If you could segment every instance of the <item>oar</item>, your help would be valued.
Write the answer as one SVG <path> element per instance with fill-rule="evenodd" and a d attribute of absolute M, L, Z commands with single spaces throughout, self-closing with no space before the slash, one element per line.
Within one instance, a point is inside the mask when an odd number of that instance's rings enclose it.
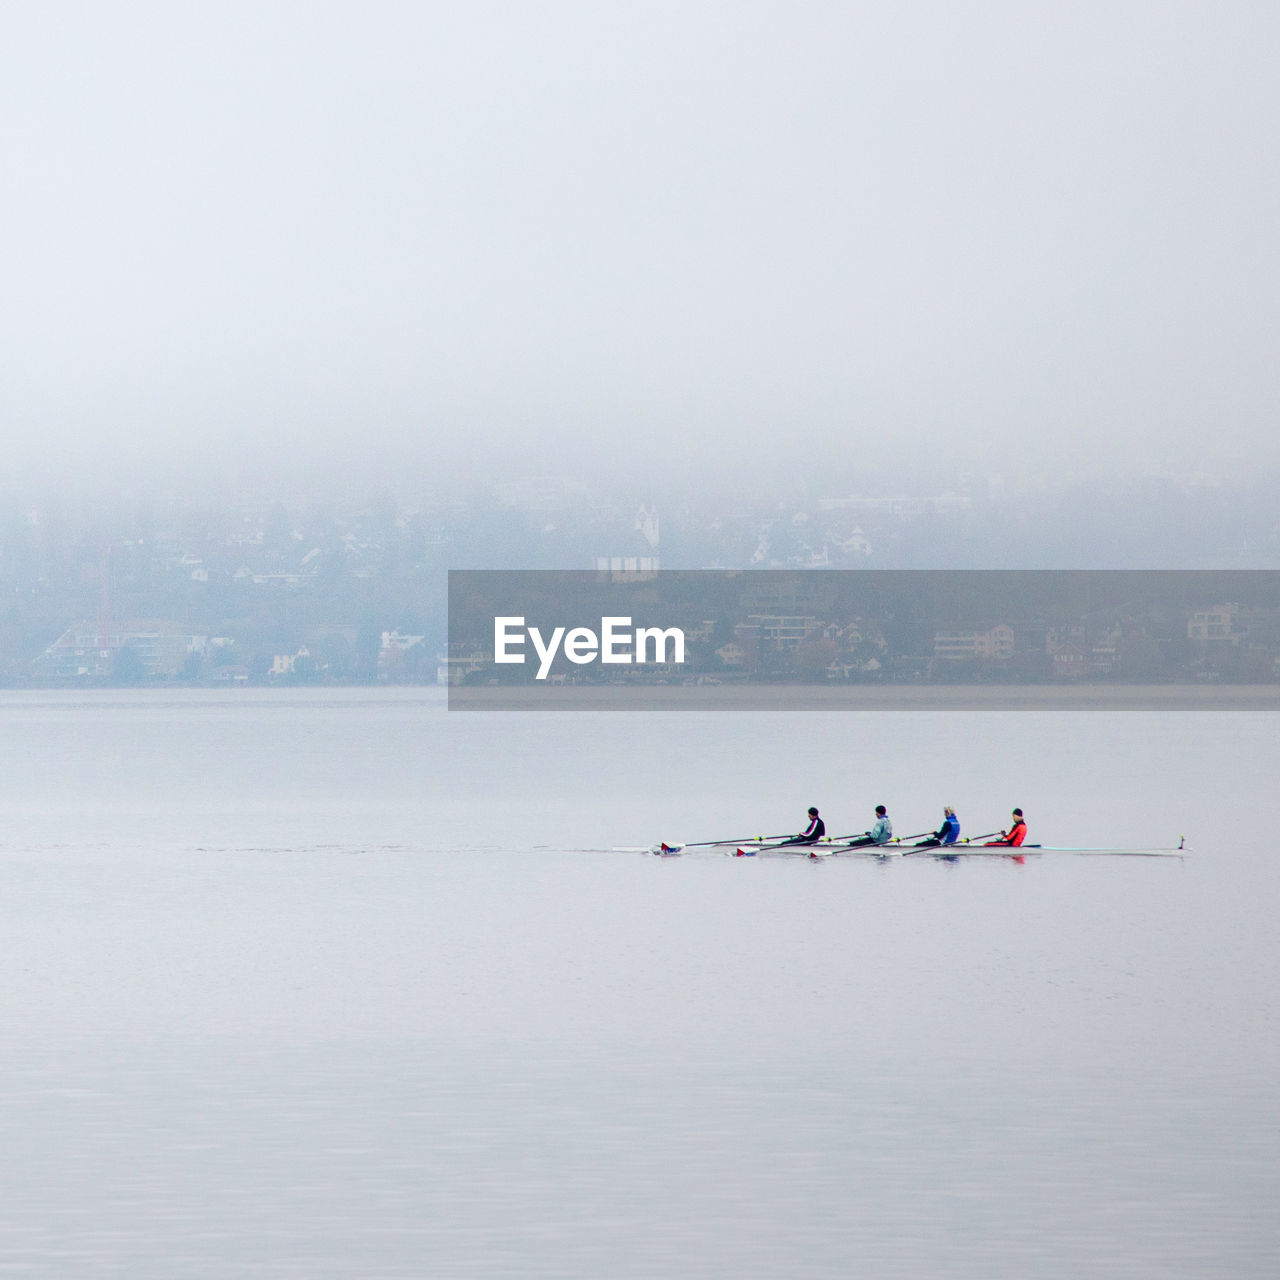
<path fill-rule="evenodd" d="M 891 840 L 886 842 L 882 845 L 876 845 L 869 833 L 865 831 L 825 842 L 835 847 L 849 849 L 862 847 L 875 848 L 886 848 L 895 843 Z"/>
<path fill-rule="evenodd" d="M 791 832 L 779 835 L 763 836 L 716 840 L 701 842 L 695 842 L 684 845 L 683 847 L 708 847 L 719 845 L 750 843 L 759 843 L 792 838 Z"/>
<path fill-rule="evenodd" d="M 940 850 L 945 851 L 953 850 L 965 845 L 970 845 L 1003 834 L 999 831 L 968 837 L 958 840 L 949 845 L 942 844 L 935 839 L 928 845 L 917 846 L 922 850 L 933 853 Z M 935 832 L 922 833 L 922 836 L 937 837 Z M 918 839 L 922 837 L 906 837 L 903 839 Z M 913 851 L 909 849 L 908 854 Z"/>
<path fill-rule="evenodd" d="M 652 848 L 665 848 L 669 850 L 674 850 L 722 845 L 756 843 L 761 843 L 792 838 L 789 833 L 775 836 L 754 836 L 750 837 L 683 843 L 675 842 L 671 843 L 661 842 Z"/>
<path fill-rule="evenodd" d="M 834 843 L 841 844 L 856 840 L 861 840 L 869 836 L 869 832 L 863 831 L 839 837 L 825 837 L 821 843 Z M 897 844 L 907 841 L 918 839 L 924 836 L 933 834 L 931 831 L 909 836 L 895 837 L 885 843 L 888 844 Z"/>

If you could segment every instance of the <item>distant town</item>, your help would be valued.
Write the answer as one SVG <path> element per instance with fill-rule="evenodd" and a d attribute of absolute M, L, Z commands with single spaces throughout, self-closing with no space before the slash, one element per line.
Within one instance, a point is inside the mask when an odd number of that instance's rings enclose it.
<path fill-rule="evenodd" d="M 450 568 L 578 569 L 608 574 L 649 574 L 661 569 L 1280 568 L 1280 525 L 1266 494 L 1212 480 L 1152 476 L 1117 491 L 1039 489 L 1031 496 L 1006 480 L 966 481 L 931 494 L 895 495 L 878 482 L 870 493 L 825 493 L 813 483 L 788 498 L 598 494 L 567 477 L 525 478 L 472 496 L 407 502 L 384 490 L 362 500 L 247 498 L 89 500 L 0 498 L 0 683 L 13 688 L 163 685 L 435 684 L 496 678 L 479 656 L 449 645 L 446 584 Z M 1280 679 L 1280 610 L 1257 600 L 1226 597 L 1153 613 L 1116 608 L 1074 617 L 1010 611 L 953 622 L 875 612 L 840 617 L 794 602 L 692 619 L 690 660 L 679 677 L 708 680 L 961 681 L 1192 680 L 1258 682 Z"/>

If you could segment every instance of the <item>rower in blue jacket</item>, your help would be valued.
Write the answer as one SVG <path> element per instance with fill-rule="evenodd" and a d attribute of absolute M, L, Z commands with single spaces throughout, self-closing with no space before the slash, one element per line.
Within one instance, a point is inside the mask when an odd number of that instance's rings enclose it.
<path fill-rule="evenodd" d="M 960 826 L 959 821 L 953 809 L 949 806 L 944 806 L 944 820 L 939 830 L 925 841 L 921 842 L 921 847 L 947 846 L 955 844 L 960 836 Z"/>
<path fill-rule="evenodd" d="M 953 845 L 957 842 L 960 832 L 960 825 L 953 809 L 949 806 L 944 806 L 944 820 L 938 831 L 916 842 L 913 848 L 930 849 Z"/>

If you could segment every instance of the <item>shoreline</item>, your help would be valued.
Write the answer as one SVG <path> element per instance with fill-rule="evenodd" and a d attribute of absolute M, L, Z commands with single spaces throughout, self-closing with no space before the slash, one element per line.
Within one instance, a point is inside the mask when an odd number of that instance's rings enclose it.
<path fill-rule="evenodd" d="M 449 711 L 588 711 L 688 710 L 783 711 L 1003 710 L 1245 710 L 1280 711 L 1279 685 L 1104 685 L 1074 686 L 1016 685 L 897 685 L 828 687 L 797 685 L 707 686 L 562 686 L 455 687 L 448 690 Z"/>

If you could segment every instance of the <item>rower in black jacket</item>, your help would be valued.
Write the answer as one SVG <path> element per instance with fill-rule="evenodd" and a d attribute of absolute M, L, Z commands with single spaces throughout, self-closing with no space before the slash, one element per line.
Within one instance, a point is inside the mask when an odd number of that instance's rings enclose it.
<path fill-rule="evenodd" d="M 820 816 L 817 808 L 812 807 L 808 809 L 809 824 L 805 831 L 783 843 L 787 845 L 812 845 L 818 843 L 825 835 L 825 825 Z"/>

